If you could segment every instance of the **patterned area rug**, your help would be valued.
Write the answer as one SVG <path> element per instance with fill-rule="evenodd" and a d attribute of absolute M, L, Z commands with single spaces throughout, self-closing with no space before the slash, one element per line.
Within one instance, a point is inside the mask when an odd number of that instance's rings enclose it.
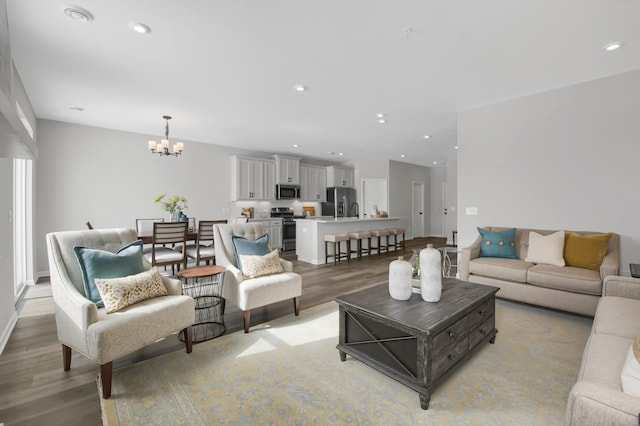
<path fill-rule="evenodd" d="M 379 424 L 534 425 L 562 425 L 568 394 L 576 376 L 581 354 L 591 326 L 591 319 L 499 300 L 496 307 L 496 326 L 499 331 L 495 345 L 487 344 L 433 391 L 429 410 L 421 410 L 417 393 L 350 357 L 341 363 L 337 349 L 338 320 L 337 303 L 331 302 L 302 311 L 299 317 L 290 315 L 253 328 L 249 334 L 238 332 L 196 345 L 192 354 L 186 354 L 183 350 L 114 370 L 112 399 L 102 401 L 104 425 L 310 424 L 338 424 L 361 425 Z"/>

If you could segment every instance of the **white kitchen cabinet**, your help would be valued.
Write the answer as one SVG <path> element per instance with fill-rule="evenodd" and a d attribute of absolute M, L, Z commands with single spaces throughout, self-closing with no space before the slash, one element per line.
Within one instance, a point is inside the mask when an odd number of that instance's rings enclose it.
<path fill-rule="evenodd" d="M 245 200 L 271 200 L 275 199 L 275 162 L 272 160 L 246 157 L 232 156 L 232 201 Z"/>
<path fill-rule="evenodd" d="M 322 202 L 326 201 L 327 175 L 327 171 L 325 167 L 300 164 L 300 171 L 301 199 L 303 201 L 313 201 Z"/>
<path fill-rule="evenodd" d="M 300 173 L 299 169 L 300 165 L 300 158 L 278 155 L 274 155 L 276 162 L 276 178 L 278 184 L 285 184 L 300 185 Z"/>
<path fill-rule="evenodd" d="M 334 166 L 330 166 L 326 168 L 327 174 L 327 187 L 344 187 L 355 188 L 355 171 L 353 168 L 345 167 Z"/>

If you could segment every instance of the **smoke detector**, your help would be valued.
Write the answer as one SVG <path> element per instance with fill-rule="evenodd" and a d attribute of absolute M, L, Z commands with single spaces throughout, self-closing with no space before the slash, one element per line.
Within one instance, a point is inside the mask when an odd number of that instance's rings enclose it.
<path fill-rule="evenodd" d="M 93 15 L 88 11 L 79 7 L 73 6 L 69 6 L 64 11 L 65 15 L 74 20 L 78 21 L 87 22 L 93 20 Z"/>

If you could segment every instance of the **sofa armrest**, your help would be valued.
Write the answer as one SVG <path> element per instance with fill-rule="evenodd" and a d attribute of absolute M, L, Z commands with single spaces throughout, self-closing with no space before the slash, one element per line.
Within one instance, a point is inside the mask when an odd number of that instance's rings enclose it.
<path fill-rule="evenodd" d="M 566 411 L 565 426 L 614 425 L 638 425 L 638 415 L 640 404 L 640 398 L 623 393 L 604 386 L 583 381 L 579 381 L 573 387 L 570 393 Z"/>
<path fill-rule="evenodd" d="M 474 242 L 470 246 L 463 248 L 460 261 L 460 279 L 463 281 L 467 281 L 469 276 L 469 262 L 479 256 L 482 239 L 479 235 Z"/>
<path fill-rule="evenodd" d="M 614 275 L 612 276 L 618 275 L 620 262 L 619 255 L 619 250 L 614 250 L 616 251 L 609 252 L 604 258 L 600 267 L 600 274 L 602 281 L 608 276 Z"/>
<path fill-rule="evenodd" d="M 603 291 L 603 296 L 615 296 L 636 299 L 640 299 L 640 278 L 636 278 L 612 275 L 611 275 L 604 278 Z"/>
<path fill-rule="evenodd" d="M 280 259 L 280 263 L 282 266 L 284 270 L 284 272 L 293 272 L 293 263 L 290 261 L 284 259 Z"/>

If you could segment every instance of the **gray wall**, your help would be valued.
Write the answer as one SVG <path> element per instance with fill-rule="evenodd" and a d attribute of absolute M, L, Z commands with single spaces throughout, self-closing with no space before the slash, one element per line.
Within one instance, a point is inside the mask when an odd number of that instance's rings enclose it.
<path fill-rule="evenodd" d="M 430 196 L 431 168 L 395 161 L 391 160 L 389 163 L 389 213 L 391 216 L 404 218 L 401 226 L 407 228 L 406 238 L 409 239 L 413 238 L 411 215 L 412 203 L 412 182 L 419 182 L 424 184 L 424 192 L 425 212 L 430 212 Z M 430 218 L 428 214 L 424 214 L 424 225 L 425 235 L 429 235 L 430 231 Z"/>
<path fill-rule="evenodd" d="M 629 262 L 640 262 L 640 227 L 638 223 L 640 200 L 636 193 L 640 177 L 640 70 L 458 113 L 458 229 L 461 248 L 468 245 L 477 237 L 476 227 L 486 225 L 613 232 L 620 233 L 622 250 L 621 271 L 629 275 Z M 465 207 L 478 207 L 478 216 L 465 215 Z"/>

